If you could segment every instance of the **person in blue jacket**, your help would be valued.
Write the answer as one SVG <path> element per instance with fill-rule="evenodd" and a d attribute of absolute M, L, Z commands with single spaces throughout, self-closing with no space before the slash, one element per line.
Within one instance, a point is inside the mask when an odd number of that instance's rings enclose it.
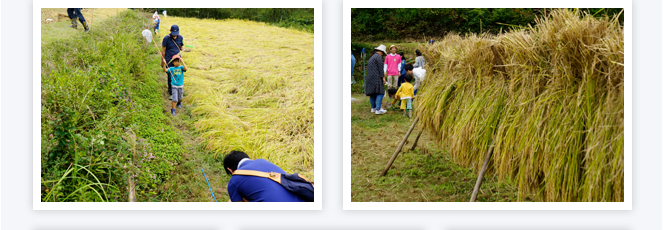
<path fill-rule="evenodd" d="M 166 65 L 169 67 L 175 67 L 171 60 L 174 55 L 180 54 L 183 46 L 184 46 L 183 41 L 183 36 L 179 34 L 179 27 L 176 25 L 172 25 L 170 31 L 171 33 L 167 35 L 163 38 L 162 45 L 162 51 L 161 53 L 163 58 L 162 61 L 162 67 Z M 167 81 L 169 94 L 172 95 L 172 89 L 171 80 L 172 78 L 171 73 L 168 72 L 167 75 L 168 80 Z"/>
<path fill-rule="evenodd" d="M 246 153 L 239 151 L 232 151 L 223 158 L 223 167 L 228 175 L 232 175 L 227 187 L 228 192 L 231 202 L 304 202 L 304 200 L 295 194 L 287 190 L 280 184 L 268 178 L 244 175 L 233 175 L 234 171 L 239 170 L 252 170 L 270 173 L 271 172 L 286 174 L 284 170 L 270 162 L 264 159 L 251 160 Z"/>

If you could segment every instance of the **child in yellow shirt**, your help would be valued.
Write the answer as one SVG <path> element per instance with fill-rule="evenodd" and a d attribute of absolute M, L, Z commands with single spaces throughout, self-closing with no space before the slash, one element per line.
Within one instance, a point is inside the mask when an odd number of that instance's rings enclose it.
<path fill-rule="evenodd" d="M 403 111 L 403 115 L 412 118 L 412 99 L 414 96 L 414 92 L 413 85 L 410 83 L 414 77 L 410 74 L 406 74 L 404 78 L 405 78 L 405 82 L 403 83 L 395 94 L 394 101 L 392 102 L 392 106 L 398 101 L 396 100 L 401 100 L 400 107 Z"/>

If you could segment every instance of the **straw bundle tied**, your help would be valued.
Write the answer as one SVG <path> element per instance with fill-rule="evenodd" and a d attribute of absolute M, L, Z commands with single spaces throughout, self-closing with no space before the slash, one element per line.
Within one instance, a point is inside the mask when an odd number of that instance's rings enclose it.
<path fill-rule="evenodd" d="M 624 30 L 616 18 L 595 18 L 575 10 L 554 10 L 549 16 L 537 19 L 536 26 L 497 35 L 449 35 L 434 45 L 426 47 L 427 58 L 432 65 L 421 90 L 423 96 L 417 100 L 417 116 L 426 130 L 430 132 L 458 163 L 478 169 L 482 166 L 483 154 L 495 138 L 494 154 L 489 166 L 489 172 L 519 187 L 519 201 L 532 194 L 537 201 L 624 201 Z"/>

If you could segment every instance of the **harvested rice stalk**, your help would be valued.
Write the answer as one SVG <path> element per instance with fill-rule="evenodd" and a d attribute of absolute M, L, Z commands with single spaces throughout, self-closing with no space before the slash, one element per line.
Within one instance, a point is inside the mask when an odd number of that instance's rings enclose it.
<path fill-rule="evenodd" d="M 186 99 L 194 104 L 193 114 L 202 117 L 195 126 L 205 140 L 207 148 L 216 154 L 223 155 L 234 149 L 245 151 L 253 158 L 264 158 L 278 165 L 288 172 L 297 172 L 313 180 L 313 111 L 314 53 L 313 34 L 290 29 L 275 27 L 262 23 L 239 20 L 222 20 L 182 18 L 170 16 L 162 27 L 167 28 L 176 23 L 180 28 L 186 43 L 195 44 L 196 49 L 182 55 L 190 69 L 187 73 L 185 83 L 187 92 Z"/>
<path fill-rule="evenodd" d="M 624 34 L 623 27 L 613 19 L 591 17 L 578 11 L 556 10 L 547 17 L 537 19 L 536 26 L 497 35 L 448 35 L 445 39 L 425 48 L 426 57 L 431 63 L 425 82 L 420 90 L 422 97 L 416 100 L 416 114 L 427 131 L 431 133 L 448 152 L 455 161 L 478 170 L 494 132 L 496 143 L 488 172 L 496 174 L 501 180 L 510 181 L 518 186 L 521 200 L 533 194 L 538 201 L 624 201 Z M 495 53 L 501 57 L 503 65 L 494 67 Z"/>

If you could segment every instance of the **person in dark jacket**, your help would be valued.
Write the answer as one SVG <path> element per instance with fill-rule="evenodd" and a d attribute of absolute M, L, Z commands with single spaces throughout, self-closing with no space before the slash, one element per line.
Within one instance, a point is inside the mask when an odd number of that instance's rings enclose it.
<path fill-rule="evenodd" d="M 386 54 L 386 46 L 382 45 L 374 48 L 374 52 L 368 61 L 366 68 L 367 73 L 365 81 L 365 94 L 370 97 L 371 108 L 371 112 L 377 114 L 377 115 L 386 113 L 386 110 L 382 109 L 381 106 L 385 91 L 384 87 L 385 83 L 384 68 L 384 60 L 383 58 Z"/>
<path fill-rule="evenodd" d="M 302 198 L 284 188 L 281 184 L 270 179 L 261 177 L 242 175 L 235 175 L 236 170 L 253 170 L 268 173 L 273 172 L 287 174 L 284 170 L 272 163 L 264 159 L 259 159 L 253 160 L 249 158 L 248 154 L 240 151 L 232 151 L 223 158 L 223 163 L 226 173 L 232 176 L 228 183 L 227 188 L 231 203 L 232 202 L 305 202 Z"/>
<path fill-rule="evenodd" d="M 170 31 L 171 33 L 165 36 L 162 41 L 162 52 L 161 52 L 163 59 L 162 58 L 162 67 L 166 65 L 169 67 L 175 67 L 171 60 L 174 55 L 180 54 L 183 46 L 184 46 L 183 41 L 183 36 L 179 34 L 179 27 L 176 25 L 172 25 Z M 167 72 L 167 76 L 168 90 L 169 94 L 172 95 L 171 74 Z M 163 63 L 163 60 L 165 60 L 165 63 Z"/>

